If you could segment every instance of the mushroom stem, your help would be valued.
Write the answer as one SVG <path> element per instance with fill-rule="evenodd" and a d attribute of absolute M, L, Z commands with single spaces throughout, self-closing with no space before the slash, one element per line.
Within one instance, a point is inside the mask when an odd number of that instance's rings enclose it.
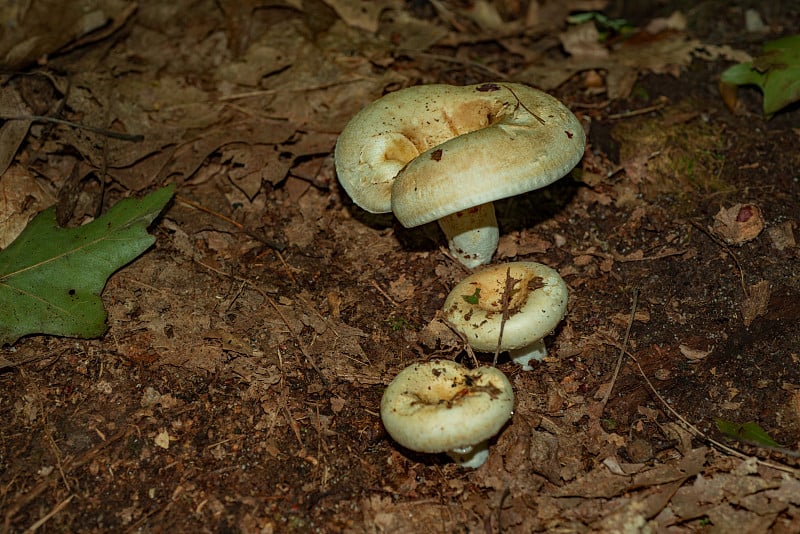
<path fill-rule="evenodd" d="M 457 212 L 439 219 L 439 224 L 448 239 L 449 248 L 454 257 L 470 269 L 490 262 L 499 242 L 499 232 L 493 204 L 490 202 Z"/>
<path fill-rule="evenodd" d="M 478 468 L 486 461 L 489 455 L 489 440 L 485 440 L 474 445 L 447 451 L 448 456 L 461 466 L 468 468 Z"/>
<path fill-rule="evenodd" d="M 530 364 L 531 360 L 540 361 L 547 356 L 547 349 L 544 341 L 540 339 L 528 345 L 515 349 L 509 349 L 509 355 L 514 362 L 522 366 L 522 370 L 527 371 L 533 370 L 533 368 Z"/>

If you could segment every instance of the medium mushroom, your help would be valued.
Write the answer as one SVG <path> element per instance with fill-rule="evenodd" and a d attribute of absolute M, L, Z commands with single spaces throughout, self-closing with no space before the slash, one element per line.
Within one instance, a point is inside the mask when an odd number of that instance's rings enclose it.
<path fill-rule="evenodd" d="M 563 318 L 567 308 L 568 290 L 563 278 L 553 269 L 537 262 L 512 262 L 506 264 L 490 266 L 467 277 L 454 287 L 445 301 L 443 308 L 444 317 L 453 327 L 464 335 L 472 348 L 477 351 L 492 352 L 497 349 L 502 327 L 502 338 L 499 346 L 501 351 L 508 351 L 513 361 L 521 365 L 524 370 L 531 370 L 530 361 L 543 359 L 547 352 L 543 338 L 550 333 Z M 507 317 L 503 325 L 503 309 L 507 309 Z M 504 295 L 507 291 L 507 296 L 504 304 Z"/>
<path fill-rule="evenodd" d="M 396 442 L 410 450 L 429 453 L 445 452 L 463 467 L 476 468 L 483 464 L 488 456 L 488 440 L 496 435 L 513 413 L 514 397 L 511 384 L 503 373 L 494 367 L 467 368 L 450 360 L 435 360 L 414 364 L 402 370 L 385 390 L 381 403 L 381 418 L 388 433 Z"/>
<path fill-rule="evenodd" d="M 341 184 L 357 205 L 372 213 L 392 212 L 405 227 L 414 227 L 437 220 L 446 235 L 452 254 L 470 269 L 489 262 L 497 247 L 499 232 L 492 202 L 544 187 L 568 173 L 583 156 L 586 136 L 578 120 L 567 107 L 552 96 L 522 84 L 510 83 L 485 83 L 480 85 L 456 86 L 437 84 L 411 87 L 388 94 L 364 108 L 351 119 L 339 136 L 335 151 L 336 170 Z"/>

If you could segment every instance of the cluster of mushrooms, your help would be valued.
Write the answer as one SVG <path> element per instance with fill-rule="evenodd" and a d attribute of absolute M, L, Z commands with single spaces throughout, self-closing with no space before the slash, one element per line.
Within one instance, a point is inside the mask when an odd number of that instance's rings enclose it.
<path fill-rule="evenodd" d="M 373 213 L 393 213 L 400 223 L 409 228 L 436 221 L 445 233 L 452 256 L 475 272 L 455 286 L 444 303 L 443 316 L 478 352 L 508 351 L 513 360 L 527 370 L 531 360 L 540 360 L 547 354 L 543 339 L 565 316 L 568 293 L 566 284 L 555 270 L 535 262 L 514 262 L 483 267 L 490 262 L 499 242 L 499 231 L 492 202 L 541 188 L 566 175 L 582 158 L 586 136 L 576 116 L 557 99 L 525 85 L 505 82 L 462 86 L 438 84 L 411 87 L 385 95 L 356 114 L 342 131 L 335 149 L 336 170 L 341 185 L 359 207 Z M 488 443 L 513 414 L 514 394 L 508 378 L 493 365 L 471 369 L 450 360 L 434 360 L 405 367 L 384 391 L 380 413 L 387 432 L 399 444 L 411 450 L 428 453 L 446 453 L 464 467 L 478 467 L 488 458 Z"/>

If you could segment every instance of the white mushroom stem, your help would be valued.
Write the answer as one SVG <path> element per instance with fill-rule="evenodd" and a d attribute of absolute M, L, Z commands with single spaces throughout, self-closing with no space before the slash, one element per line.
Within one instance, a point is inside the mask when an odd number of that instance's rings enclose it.
<path fill-rule="evenodd" d="M 490 262 L 499 242 L 499 231 L 492 202 L 490 202 L 443 217 L 438 220 L 440 226 L 447 238 L 450 251 L 453 256 L 470 269 Z"/>
<path fill-rule="evenodd" d="M 514 349 L 509 349 L 509 356 L 515 363 L 522 366 L 522 370 L 527 371 L 533 370 L 533 368 L 530 364 L 531 361 L 542 361 L 547 355 L 547 349 L 544 341 L 540 339 L 528 345 Z"/>
<path fill-rule="evenodd" d="M 448 456 L 455 462 L 463 467 L 470 468 L 478 468 L 488 459 L 489 453 L 489 440 L 486 440 L 471 446 L 455 449 L 447 452 Z"/>

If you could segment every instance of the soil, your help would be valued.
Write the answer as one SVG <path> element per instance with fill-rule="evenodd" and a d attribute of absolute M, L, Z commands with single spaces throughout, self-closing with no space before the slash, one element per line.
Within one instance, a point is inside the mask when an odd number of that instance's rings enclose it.
<path fill-rule="evenodd" d="M 349 2 L 197 2 L 167 8 L 154 1 L 117 14 L 110 32 L 66 47 L 4 81 L 35 113 L 145 135 L 147 146 L 61 126 L 35 123 L 15 151 L 12 167 L 40 185 L 29 204 L 39 211 L 51 197 L 70 226 L 83 223 L 124 197 L 142 195 L 165 183 L 176 183 L 176 197 L 151 227 L 156 245 L 110 278 L 103 292 L 109 330 L 98 340 L 29 335 L 0 352 L 0 528 L 4 532 L 353 532 L 781 532 L 800 531 L 800 247 L 800 110 L 795 104 L 765 119 L 757 89 L 741 88 L 732 113 L 717 91 L 718 74 L 735 62 L 723 48 L 757 54 L 762 43 L 800 27 L 800 12 L 791 1 L 756 6 L 768 25 L 762 34 L 745 32 L 745 2 L 622 2 L 606 6 L 606 15 L 627 20 L 636 36 L 613 35 L 600 59 L 570 59 L 558 40 L 567 16 L 528 29 L 510 24 L 530 13 L 527 2 L 495 2 L 503 25 L 492 31 L 466 2 L 365 2 L 362 10 L 341 9 Z M 496 202 L 502 241 L 493 262 L 537 261 L 557 269 L 570 288 L 568 314 L 546 341 L 550 355 L 524 372 L 501 353 L 497 366 L 511 379 L 517 399 L 513 418 L 492 442 L 488 461 L 478 469 L 463 469 L 447 457 L 404 450 L 384 432 L 379 413 L 382 391 L 399 371 L 414 362 L 446 357 L 474 367 L 473 355 L 441 321 L 440 309 L 449 290 L 469 272 L 449 255 L 437 225 L 405 229 L 389 214 L 372 216 L 354 204 L 336 181 L 332 147 L 349 116 L 383 93 L 419 83 L 474 83 L 504 79 L 525 81 L 537 64 L 560 64 L 571 73 L 549 91 L 569 105 L 588 130 L 587 154 L 573 173 L 545 189 Z M 674 61 L 652 56 L 651 43 L 686 43 L 689 38 L 701 44 Z M 687 25 L 647 34 L 644 27 L 677 11 Z M 753 428 L 768 433 L 775 445 L 754 438 Z M 493 355 L 477 353 L 477 364 L 491 365 Z"/>

